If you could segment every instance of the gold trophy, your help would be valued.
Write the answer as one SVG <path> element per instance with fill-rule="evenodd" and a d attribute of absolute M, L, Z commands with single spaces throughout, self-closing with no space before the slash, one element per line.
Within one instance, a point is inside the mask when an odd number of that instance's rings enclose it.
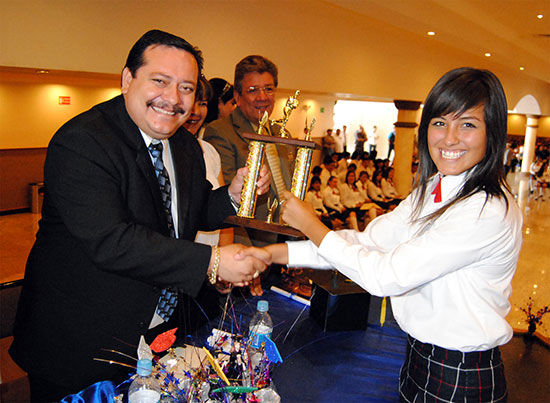
<path fill-rule="evenodd" d="M 265 142 L 257 140 L 252 140 L 249 145 L 249 153 L 247 159 L 246 165 L 249 169 L 247 177 L 244 178 L 243 186 L 241 194 L 241 200 L 237 216 L 247 218 L 254 218 L 254 214 L 256 205 L 257 193 L 257 183 L 264 157 Z M 261 136 L 263 131 L 266 131 L 265 126 L 268 122 L 268 114 L 266 110 L 259 123 L 257 134 Z"/>
<path fill-rule="evenodd" d="M 310 141 L 310 135 L 315 123 L 315 119 L 309 128 L 306 140 L 302 140 L 290 138 L 289 134 L 285 127 L 293 110 L 297 108 L 300 91 L 298 89 L 294 95 L 288 98 L 283 110 L 283 118 L 270 123 L 267 112 L 262 116 L 256 133 L 243 133 L 242 136 L 249 141 L 249 152 L 246 164 L 249 170 L 248 174 L 244 179 L 241 195 L 241 202 L 236 216 L 229 216 L 224 222 L 234 225 L 295 237 L 304 237 L 301 232 L 286 225 L 272 222 L 273 213 L 280 204 L 276 198 L 272 203 L 268 202 L 268 214 L 267 221 L 255 220 L 254 217 L 257 198 L 257 183 L 265 155 L 266 143 L 278 143 L 299 148 L 292 180 L 291 192 L 303 200 L 305 193 L 311 162 L 312 151 L 317 147 L 314 141 Z M 273 136 L 271 126 L 275 123 L 279 123 L 281 127 L 278 134 Z"/>
<path fill-rule="evenodd" d="M 304 200 L 307 189 L 307 183 L 311 166 L 311 162 L 313 151 L 315 146 L 304 146 L 299 146 L 298 148 L 292 180 L 290 193 L 302 200 Z M 317 119 L 313 118 L 310 127 L 307 126 L 307 117 L 306 119 L 306 125 L 307 131 L 305 141 L 310 141 L 312 131 Z"/>

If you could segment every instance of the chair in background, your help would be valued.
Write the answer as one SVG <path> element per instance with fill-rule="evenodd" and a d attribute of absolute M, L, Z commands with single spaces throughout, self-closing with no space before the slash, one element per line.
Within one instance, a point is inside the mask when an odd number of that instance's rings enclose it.
<path fill-rule="evenodd" d="M 27 374 L 12 360 L 8 352 L 9 347 L 13 339 L 13 329 L 18 302 L 22 287 L 23 280 L 19 280 L 0 284 L 0 401 L 5 402 L 26 402 L 30 401 L 30 392 Z"/>

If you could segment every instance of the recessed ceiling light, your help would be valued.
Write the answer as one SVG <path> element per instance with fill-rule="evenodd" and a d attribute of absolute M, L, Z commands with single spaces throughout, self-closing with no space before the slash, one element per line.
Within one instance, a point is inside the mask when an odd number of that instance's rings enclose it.
<path fill-rule="evenodd" d="M 537 17 L 538 19 L 542 19 L 544 17 L 543 14 L 538 14 Z"/>
<path fill-rule="evenodd" d="M 47 70 L 36 70 L 36 73 L 39 74 L 47 74 L 50 72 Z"/>
<path fill-rule="evenodd" d="M 521 71 L 525 70 L 525 68 L 523 66 L 519 68 Z"/>
<path fill-rule="evenodd" d="M 431 36 L 435 36 L 435 32 L 434 31 L 430 31 L 426 33 L 428 34 L 426 35 Z"/>
<path fill-rule="evenodd" d="M 490 57 L 491 55 L 491 53 L 487 52 L 484 54 L 486 57 Z"/>

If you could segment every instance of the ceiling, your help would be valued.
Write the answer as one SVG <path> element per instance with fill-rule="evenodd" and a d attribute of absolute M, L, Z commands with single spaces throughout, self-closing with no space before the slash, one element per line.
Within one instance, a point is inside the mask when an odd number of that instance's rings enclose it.
<path fill-rule="evenodd" d="M 492 61 L 514 70 L 519 70 L 523 66 L 525 74 L 550 83 L 550 0 L 327 0 L 328 2 L 374 19 L 420 35 L 427 35 L 428 30 L 436 33 L 433 39 L 447 45 L 478 56 L 490 52 Z M 544 15 L 542 19 L 536 17 L 540 14 Z"/>

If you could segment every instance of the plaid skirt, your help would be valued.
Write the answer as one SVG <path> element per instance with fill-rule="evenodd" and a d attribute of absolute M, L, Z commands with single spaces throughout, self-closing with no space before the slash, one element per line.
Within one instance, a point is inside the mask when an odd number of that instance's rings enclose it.
<path fill-rule="evenodd" d="M 485 351 L 464 353 L 459 351 L 449 350 L 421 342 L 409 336 L 406 360 L 401 370 L 399 383 L 400 401 L 405 402 L 507 402 L 507 391 L 503 364 L 498 347 Z"/>

